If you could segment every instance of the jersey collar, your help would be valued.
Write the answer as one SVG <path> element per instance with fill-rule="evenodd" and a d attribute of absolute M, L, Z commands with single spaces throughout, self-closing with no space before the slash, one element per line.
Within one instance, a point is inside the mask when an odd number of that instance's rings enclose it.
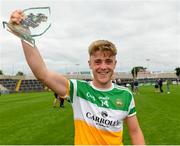
<path fill-rule="evenodd" d="M 110 91 L 114 88 L 114 84 L 112 83 L 111 82 L 111 87 L 106 89 L 98 88 L 94 86 L 92 81 L 91 80 L 90 84 L 93 89 L 100 91 Z"/>

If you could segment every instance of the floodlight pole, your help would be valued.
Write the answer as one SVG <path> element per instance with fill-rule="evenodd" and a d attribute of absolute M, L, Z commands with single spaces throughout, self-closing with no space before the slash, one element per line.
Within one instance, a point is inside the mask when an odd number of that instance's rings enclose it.
<path fill-rule="evenodd" d="M 147 63 L 147 68 L 149 68 L 149 63 L 150 59 L 146 59 Z"/>
<path fill-rule="evenodd" d="M 146 59 L 147 63 L 147 69 L 149 69 L 150 71 L 149 67 L 149 63 L 150 59 L 148 58 Z M 146 77 L 148 78 L 148 74 Z M 147 71 L 146 69 L 146 74 L 147 72 Z"/>
<path fill-rule="evenodd" d="M 79 79 L 79 65 L 81 64 L 75 64 L 77 67 L 77 79 Z"/>

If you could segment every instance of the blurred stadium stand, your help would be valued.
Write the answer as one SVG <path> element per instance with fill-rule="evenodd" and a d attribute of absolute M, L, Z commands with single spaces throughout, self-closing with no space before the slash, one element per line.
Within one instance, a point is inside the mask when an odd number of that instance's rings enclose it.
<path fill-rule="evenodd" d="M 0 75 L 0 92 L 3 93 L 23 92 L 40 91 L 50 90 L 42 83 L 42 82 L 38 80 L 33 76 L 10 76 Z M 164 80 L 168 79 L 172 81 L 177 81 L 178 79 L 175 73 L 173 72 L 161 72 L 145 73 L 141 72 L 137 74 L 137 79 L 140 84 L 154 84 L 156 80 L 160 78 Z M 132 82 L 133 78 L 131 73 L 123 72 L 117 72 L 119 73 L 115 73 L 114 80 L 117 84 L 124 86 L 128 85 Z M 76 72 L 72 73 L 67 73 L 65 76 L 70 79 L 79 79 L 88 81 L 92 80 L 92 76 L 91 76 L 90 72 Z"/>
<path fill-rule="evenodd" d="M 36 79 L 35 77 L 31 76 L 7 76 L 1 75 L 0 78 L 0 89 L 1 93 L 6 93 L 23 92 L 38 91 L 42 91 L 47 90 L 42 82 Z"/>
<path fill-rule="evenodd" d="M 41 81 L 34 79 L 30 80 L 22 80 L 19 90 L 20 92 L 23 91 L 21 92 L 26 91 L 24 92 L 29 91 L 43 91 L 45 86 L 44 85 Z"/>

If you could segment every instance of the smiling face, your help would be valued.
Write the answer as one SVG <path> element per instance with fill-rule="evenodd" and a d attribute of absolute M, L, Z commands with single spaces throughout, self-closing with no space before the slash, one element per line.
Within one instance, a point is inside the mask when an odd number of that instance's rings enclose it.
<path fill-rule="evenodd" d="M 117 50 L 114 44 L 106 40 L 98 40 L 94 42 L 89 46 L 89 52 L 90 60 L 88 61 L 89 63 L 90 68 L 92 71 L 94 77 L 93 80 L 93 85 L 97 87 L 98 88 L 106 89 L 111 87 L 112 83 L 111 82 L 112 76 L 113 78 L 114 71 L 116 64 L 116 58 Z"/>
<path fill-rule="evenodd" d="M 90 68 L 92 71 L 94 78 L 93 77 L 93 82 L 94 86 L 98 87 L 99 88 L 110 88 L 111 86 L 111 80 L 114 73 L 114 71 L 116 64 L 116 57 L 112 55 L 112 52 L 108 51 L 97 51 L 92 55 L 90 57 L 89 64 Z"/>

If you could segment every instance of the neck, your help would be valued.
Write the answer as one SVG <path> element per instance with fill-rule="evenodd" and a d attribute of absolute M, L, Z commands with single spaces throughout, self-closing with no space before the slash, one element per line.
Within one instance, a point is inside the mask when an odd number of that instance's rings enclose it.
<path fill-rule="evenodd" d="M 110 81 L 106 83 L 99 83 L 94 80 L 93 79 L 92 83 L 96 88 L 103 89 L 110 89 L 112 86 L 112 81 Z"/>

